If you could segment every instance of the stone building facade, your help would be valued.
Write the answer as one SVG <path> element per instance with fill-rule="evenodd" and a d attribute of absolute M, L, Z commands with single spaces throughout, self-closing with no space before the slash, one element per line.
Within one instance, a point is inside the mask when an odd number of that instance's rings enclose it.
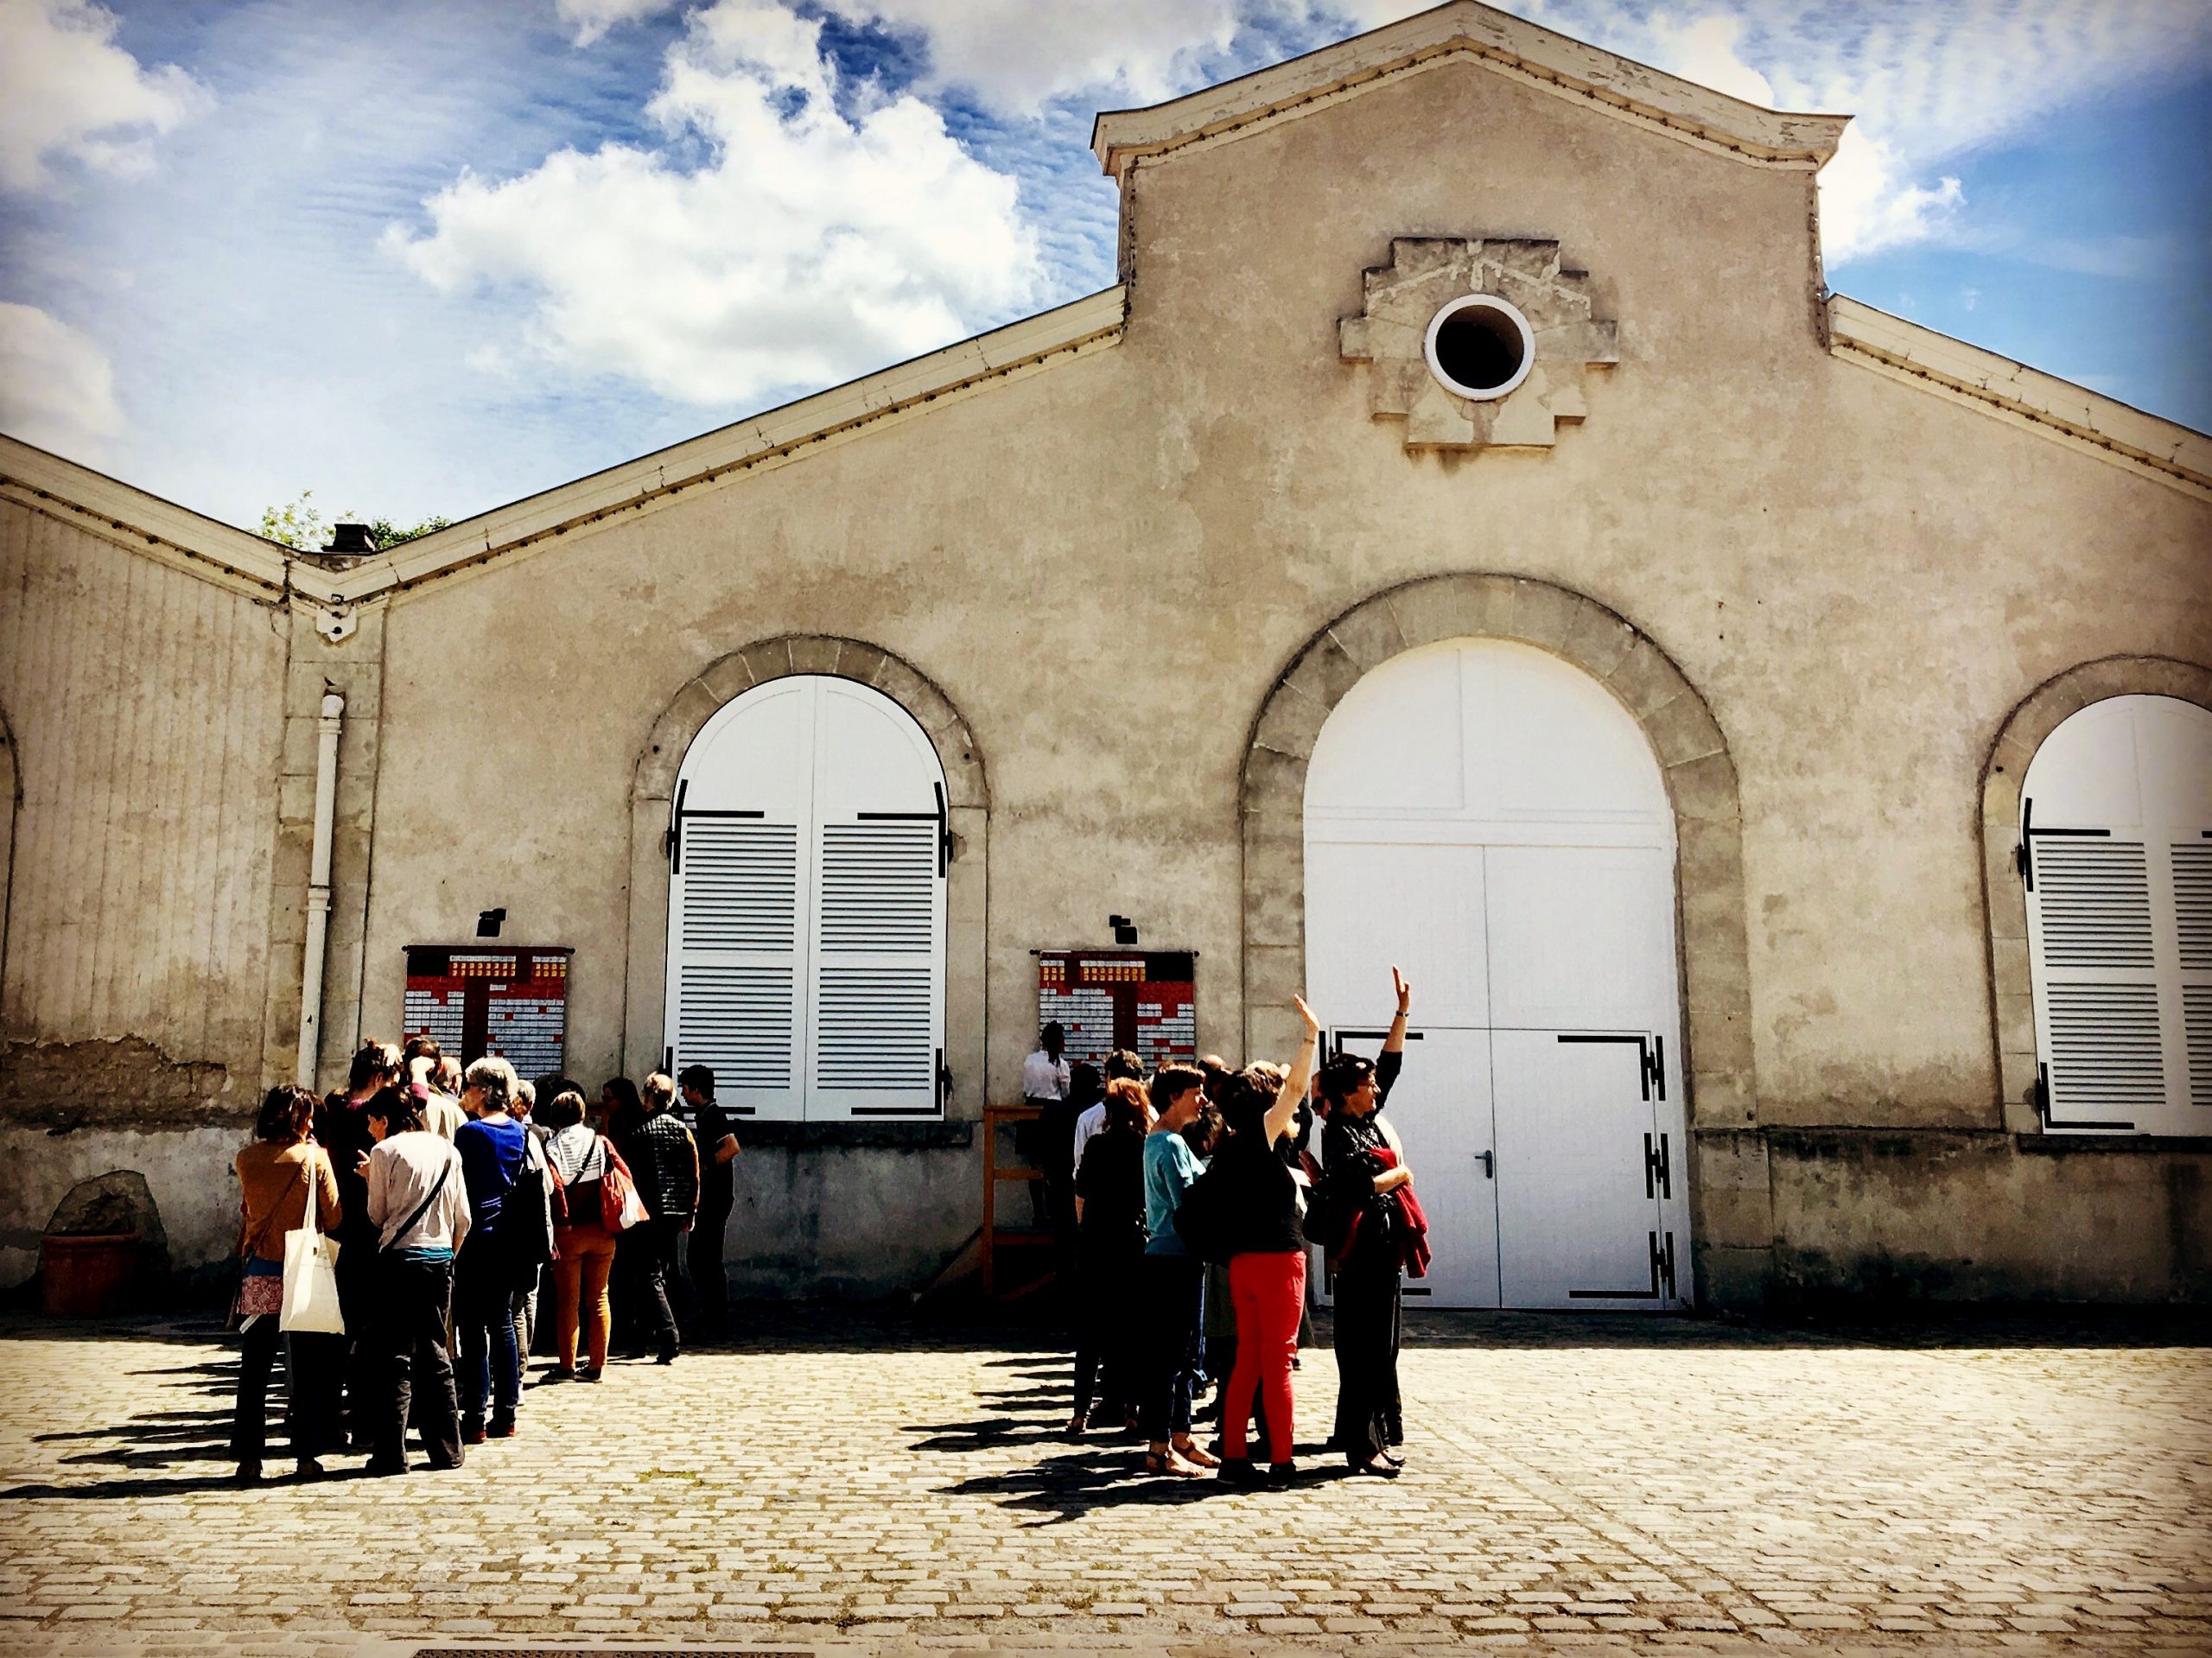
<path fill-rule="evenodd" d="M 1122 281 L 1109 290 L 358 561 L 296 555 L 14 441 L 0 447 L 0 690 L 8 782 L 0 1264 L 22 1279 L 48 1211 L 74 1180 L 119 1167 L 146 1174 L 181 1265 L 221 1260 L 236 1213 L 226 1165 L 261 1089 L 298 1065 L 318 797 L 327 803 L 331 861 L 310 1068 L 328 1086 L 359 1038 L 401 1029 L 409 946 L 464 943 L 499 908 L 508 941 L 567 950 L 567 1070 L 584 1079 L 658 1067 L 668 1045 L 671 826 L 696 739 L 750 691 L 799 677 L 859 685 L 918 727 L 943 791 L 933 1109 L 753 1124 L 729 1247 L 737 1286 L 759 1293 L 884 1293 L 931 1280 L 977 1226 L 981 1108 L 1014 1095 L 1036 1028 L 1037 952 L 1110 943 L 1109 914 L 1194 958 L 1198 1046 L 1260 1057 L 1291 1044 L 1290 994 L 1307 980 L 1307 766 L 1335 709 L 1375 672 L 1453 641 L 1506 641 L 1570 665 L 1641 731 L 1669 804 L 1682 1246 L 1709 1306 L 1828 1293 L 2138 1300 L 2201 1297 L 2212 1279 L 2212 1128 L 2163 1117 L 2151 1132 L 2050 1128 L 2018 846 L 2021 778 L 2067 715 L 2120 696 L 2212 708 L 2212 440 L 1826 291 L 1814 186 L 1845 120 L 1754 108 L 1465 2 L 1158 108 L 1102 116 L 1095 146 L 1122 193 Z M 1439 362 L 1442 311 L 1463 295 L 1499 298 L 1461 359 Z M 1466 387 L 1491 352 L 1516 385 Z M 319 738 L 335 723 L 335 773 L 318 788 Z"/>

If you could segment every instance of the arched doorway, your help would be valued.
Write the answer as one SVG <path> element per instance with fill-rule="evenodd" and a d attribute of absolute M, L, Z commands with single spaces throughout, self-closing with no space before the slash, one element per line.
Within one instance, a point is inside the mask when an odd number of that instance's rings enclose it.
<path fill-rule="evenodd" d="M 1435 1305 L 1663 1309 L 1692 1301 L 1675 918 L 1675 814 L 1652 745 L 1636 720 L 1599 681 L 1547 651 L 1501 639 L 1466 638 L 1401 652 L 1367 673 L 1337 702 L 1315 740 L 1305 781 L 1306 982 L 1335 1045 L 1372 1052 L 1388 1021 L 1389 967 L 1400 964 L 1416 985 L 1415 1025 L 1392 1111 L 1431 1220 L 1437 1261 L 1424 1289 Z"/>
<path fill-rule="evenodd" d="M 2201 1135 L 2212 1132 L 2212 711 L 2174 696 L 2123 694 L 2094 702 L 2064 719 L 2037 748 L 2021 785 L 2019 868 L 2026 899 L 2040 1109 L 2050 1130 Z"/>
<path fill-rule="evenodd" d="M 671 803 L 666 1042 L 671 1064 L 712 1066 L 722 1103 L 742 1115 L 790 1121 L 939 1116 L 943 1109 L 947 862 L 951 845 L 944 771 L 928 734 L 890 696 L 852 680 L 823 674 L 792 674 L 756 685 L 715 710 L 685 750 Z"/>

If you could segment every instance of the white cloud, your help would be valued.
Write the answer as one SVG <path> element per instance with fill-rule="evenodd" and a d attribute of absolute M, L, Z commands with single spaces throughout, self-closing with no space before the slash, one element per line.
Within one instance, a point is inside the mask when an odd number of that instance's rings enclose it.
<path fill-rule="evenodd" d="M 639 21 L 669 9 L 677 0 L 556 0 L 556 12 L 559 21 L 571 30 L 575 45 L 588 46 L 619 24 Z"/>
<path fill-rule="evenodd" d="M 931 59 L 931 85 L 965 86 L 1001 112 L 1028 113 L 1046 99 L 1082 90 L 1109 87 L 1138 101 L 1156 101 L 1191 89 L 1195 62 L 1203 53 L 1226 51 L 1235 39 L 1244 7 L 1232 0 L 825 0 L 830 9 L 849 21 L 871 22 L 927 37 Z"/>
<path fill-rule="evenodd" d="M 89 337 L 40 308 L 0 302 L 0 430 L 27 442 L 83 461 L 96 461 L 122 429 L 123 419 L 115 398 L 111 370 L 106 356 Z"/>
<path fill-rule="evenodd" d="M 692 17 L 648 111 L 671 139 L 667 149 L 607 144 L 588 155 L 563 149 L 530 173 L 497 183 L 467 175 L 427 201 L 428 233 L 388 229 L 384 245 L 426 281 L 448 292 L 505 285 L 531 295 L 534 308 L 520 343 L 541 358 L 582 372 L 631 378 L 668 397 L 709 407 L 742 404 L 772 391 L 828 384 L 943 345 L 1033 302 L 1040 276 L 1034 235 L 1017 210 L 1015 181 L 980 164 L 948 134 L 938 112 L 911 95 L 880 100 L 849 118 L 835 106 L 836 71 L 819 52 L 819 26 L 765 0 L 721 0 Z M 687 171 L 680 157 L 702 144 L 706 160 Z"/>
<path fill-rule="evenodd" d="M 1664 13 L 1655 15 L 1650 24 L 1661 63 L 1673 73 L 1744 100 L 1768 107 L 1776 106 L 1775 89 L 1766 76 L 1743 61 L 1737 49 L 1745 32 L 1742 19 L 1725 13 L 1711 13 L 1680 25 Z"/>
<path fill-rule="evenodd" d="M 1820 175 L 1820 213 L 1823 262 L 1831 270 L 1858 257 L 1939 238 L 1952 226 L 1965 200 L 1960 179 L 1946 175 L 1929 187 L 1912 181 L 1903 160 L 1891 145 L 1855 124 L 1847 129 L 1834 155 Z"/>
<path fill-rule="evenodd" d="M 0 187 L 22 192 L 50 182 L 49 161 L 64 157 L 97 171 L 125 176 L 149 170 L 154 160 L 152 143 L 207 105 L 211 95 L 185 71 L 173 65 L 146 70 L 113 40 L 119 23 L 114 15 L 86 0 L 0 0 Z"/>

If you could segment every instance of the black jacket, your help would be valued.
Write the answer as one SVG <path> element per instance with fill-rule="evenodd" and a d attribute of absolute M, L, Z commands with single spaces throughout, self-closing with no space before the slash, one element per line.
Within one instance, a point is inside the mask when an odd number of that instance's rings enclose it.
<path fill-rule="evenodd" d="M 651 1115 L 634 1137 L 633 1178 L 652 1218 L 687 1224 L 695 1219 L 700 1197 L 699 1155 L 690 1131 L 673 1112 L 664 1109 Z"/>

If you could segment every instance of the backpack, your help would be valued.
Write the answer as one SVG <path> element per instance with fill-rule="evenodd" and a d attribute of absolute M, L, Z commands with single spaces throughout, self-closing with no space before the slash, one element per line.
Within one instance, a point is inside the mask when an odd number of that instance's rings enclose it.
<path fill-rule="evenodd" d="M 1204 1172 L 1183 1193 L 1173 1217 L 1174 1229 L 1190 1255 L 1212 1264 L 1225 1265 L 1236 1251 L 1236 1199 L 1232 1187 L 1233 1172 L 1226 1178 L 1217 1164 Z"/>
<path fill-rule="evenodd" d="M 510 1281 L 524 1286 L 536 1284 L 542 1267 L 556 1255 L 553 1230 L 552 1189 L 556 1183 L 539 1140 L 526 1130 L 523 1162 L 502 1200 L 499 1223 L 493 1238 Z"/>

